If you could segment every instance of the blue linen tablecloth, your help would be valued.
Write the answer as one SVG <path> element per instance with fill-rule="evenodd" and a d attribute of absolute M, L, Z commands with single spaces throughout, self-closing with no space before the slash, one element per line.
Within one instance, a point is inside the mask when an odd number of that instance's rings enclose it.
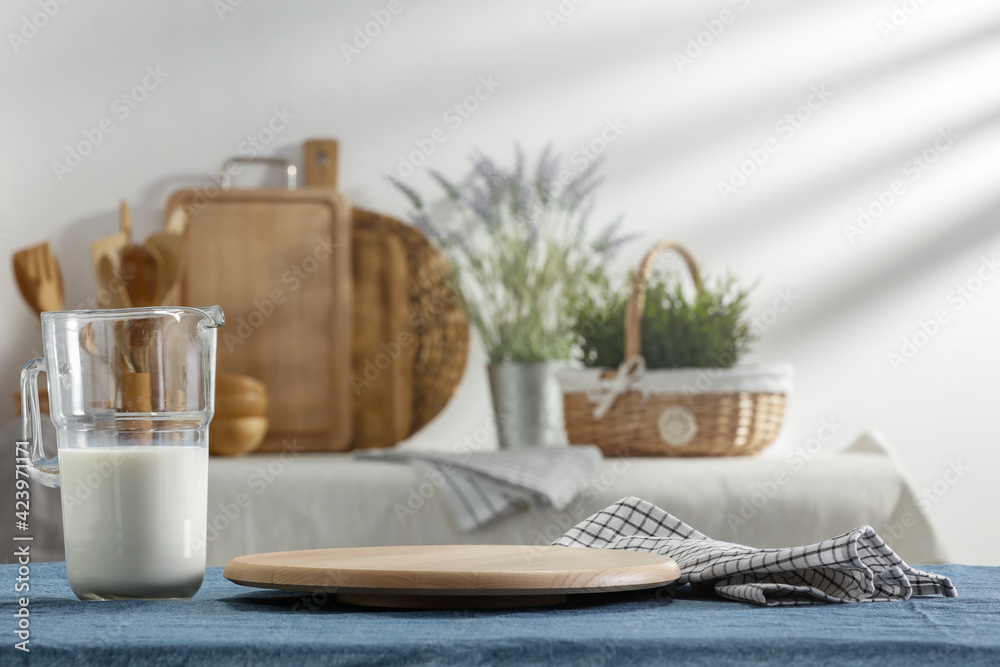
<path fill-rule="evenodd" d="M 27 664 L 53 666 L 182 665 L 513 664 L 572 664 L 615 665 L 680 663 L 698 665 L 787 663 L 791 661 L 839 665 L 1000 664 L 1000 568 L 944 565 L 925 567 L 952 578 L 960 593 L 958 598 L 929 597 L 905 601 L 792 608 L 766 608 L 701 596 L 683 589 L 672 601 L 651 591 L 586 597 L 560 607 L 485 611 L 406 611 L 365 609 L 328 602 L 319 597 L 239 587 L 222 578 L 222 568 L 209 568 L 202 588 L 192 601 L 139 601 L 79 602 L 70 591 L 62 562 L 30 565 L 30 654 L 14 649 L 17 599 L 14 589 L 17 566 L 1 565 L 4 628 L 0 664 L 7 666 Z"/>

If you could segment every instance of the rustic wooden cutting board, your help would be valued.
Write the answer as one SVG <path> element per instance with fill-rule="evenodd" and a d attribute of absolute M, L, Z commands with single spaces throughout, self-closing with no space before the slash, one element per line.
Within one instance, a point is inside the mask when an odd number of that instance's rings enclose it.
<path fill-rule="evenodd" d="M 166 220 L 178 209 L 184 210 L 184 250 L 188 264 L 179 290 L 182 305 L 221 305 L 227 320 L 219 335 L 217 369 L 258 378 L 268 386 L 270 430 L 259 451 L 280 451 L 293 445 L 300 451 L 335 451 L 349 448 L 351 437 L 351 306 L 350 207 L 346 200 L 334 190 L 235 189 L 218 191 L 186 190 L 177 192 L 168 200 Z"/>
<path fill-rule="evenodd" d="M 352 233 L 353 299 L 353 328 L 351 388 L 353 392 L 353 449 L 361 449 L 392 446 L 408 437 L 412 433 L 413 414 L 412 374 L 418 342 L 410 322 L 409 279 L 405 250 L 398 238 L 369 230 L 355 228 Z"/>
<path fill-rule="evenodd" d="M 242 556 L 229 561 L 223 575 L 234 583 L 254 587 L 295 591 L 335 592 L 339 601 L 359 605 L 408 608 L 469 608 L 542 605 L 563 603 L 568 595 L 658 588 L 680 577 L 678 565 L 667 556 L 620 550 L 517 545 L 445 545 L 350 548 L 281 552 Z"/>
<path fill-rule="evenodd" d="M 419 341 L 411 323 L 410 279 L 405 248 L 398 237 L 372 229 L 357 228 L 352 229 L 353 305 L 353 326 L 351 382 L 353 425 L 352 449 L 362 449 L 392 446 L 408 437 L 413 432 L 413 372 Z M 331 140 L 310 140 L 305 143 L 303 153 L 307 187 L 335 189 L 337 185 L 338 142 Z"/>

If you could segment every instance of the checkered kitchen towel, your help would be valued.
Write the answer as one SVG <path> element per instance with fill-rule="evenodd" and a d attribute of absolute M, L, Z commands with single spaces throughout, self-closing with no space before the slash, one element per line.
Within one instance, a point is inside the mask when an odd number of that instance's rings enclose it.
<path fill-rule="evenodd" d="M 527 506 L 538 509 L 550 506 L 564 510 L 586 486 L 602 460 L 601 450 L 593 446 L 553 446 L 538 448 L 492 452 L 470 452 L 455 455 L 395 449 L 379 450 L 358 454 L 356 458 L 410 462 L 422 470 L 427 481 L 440 488 L 443 499 L 462 530 L 468 532 Z"/>
<path fill-rule="evenodd" d="M 609 548 L 659 553 L 674 558 L 682 572 L 676 586 L 685 584 L 713 586 L 716 593 L 724 598 L 770 606 L 789 606 L 827 603 L 905 600 L 914 595 L 939 595 L 957 597 L 956 589 L 947 577 L 913 569 L 895 554 L 869 526 L 860 527 L 840 536 L 809 546 L 775 549 L 759 549 L 710 539 L 659 508 L 639 498 L 628 497 L 584 520 L 555 542 L 556 546 Z"/>

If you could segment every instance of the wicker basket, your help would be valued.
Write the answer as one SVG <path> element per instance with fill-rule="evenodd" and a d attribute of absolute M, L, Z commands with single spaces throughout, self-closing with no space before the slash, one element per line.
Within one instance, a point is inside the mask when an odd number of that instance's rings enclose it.
<path fill-rule="evenodd" d="M 469 322 L 446 278 L 451 269 L 446 259 L 419 230 L 394 218 L 355 207 L 352 212 L 354 226 L 397 236 L 405 249 L 410 273 L 410 309 L 426 323 L 417 333 L 419 345 L 414 361 L 413 378 L 413 432 L 423 427 L 443 409 L 455 392 L 463 376 L 469 349 Z"/>
<path fill-rule="evenodd" d="M 608 456 L 712 456 L 745 455 L 757 453 L 777 438 L 783 420 L 787 394 L 791 387 L 792 369 L 787 365 L 665 370 L 646 370 L 641 354 L 641 316 L 644 311 L 647 284 L 656 258 L 665 250 L 673 249 L 683 257 L 697 288 L 701 289 L 698 267 L 688 251 L 677 243 L 662 242 L 651 249 L 639 267 L 625 314 L 625 363 L 616 371 L 605 369 L 576 369 L 564 371 L 558 375 L 563 392 L 566 428 L 570 443 L 595 444 Z"/>

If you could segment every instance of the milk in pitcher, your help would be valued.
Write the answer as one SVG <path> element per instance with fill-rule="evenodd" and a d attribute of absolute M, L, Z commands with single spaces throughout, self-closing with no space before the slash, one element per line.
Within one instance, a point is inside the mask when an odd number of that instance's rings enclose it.
<path fill-rule="evenodd" d="M 82 599 L 158 598 L 189 598 L 200 588 L 205 570 L 208 450 L 203 446 L 169 445 L 144 446 L 63 448 L 59 452 L 65 544 L 68 578 L 75 594 Z"/>

